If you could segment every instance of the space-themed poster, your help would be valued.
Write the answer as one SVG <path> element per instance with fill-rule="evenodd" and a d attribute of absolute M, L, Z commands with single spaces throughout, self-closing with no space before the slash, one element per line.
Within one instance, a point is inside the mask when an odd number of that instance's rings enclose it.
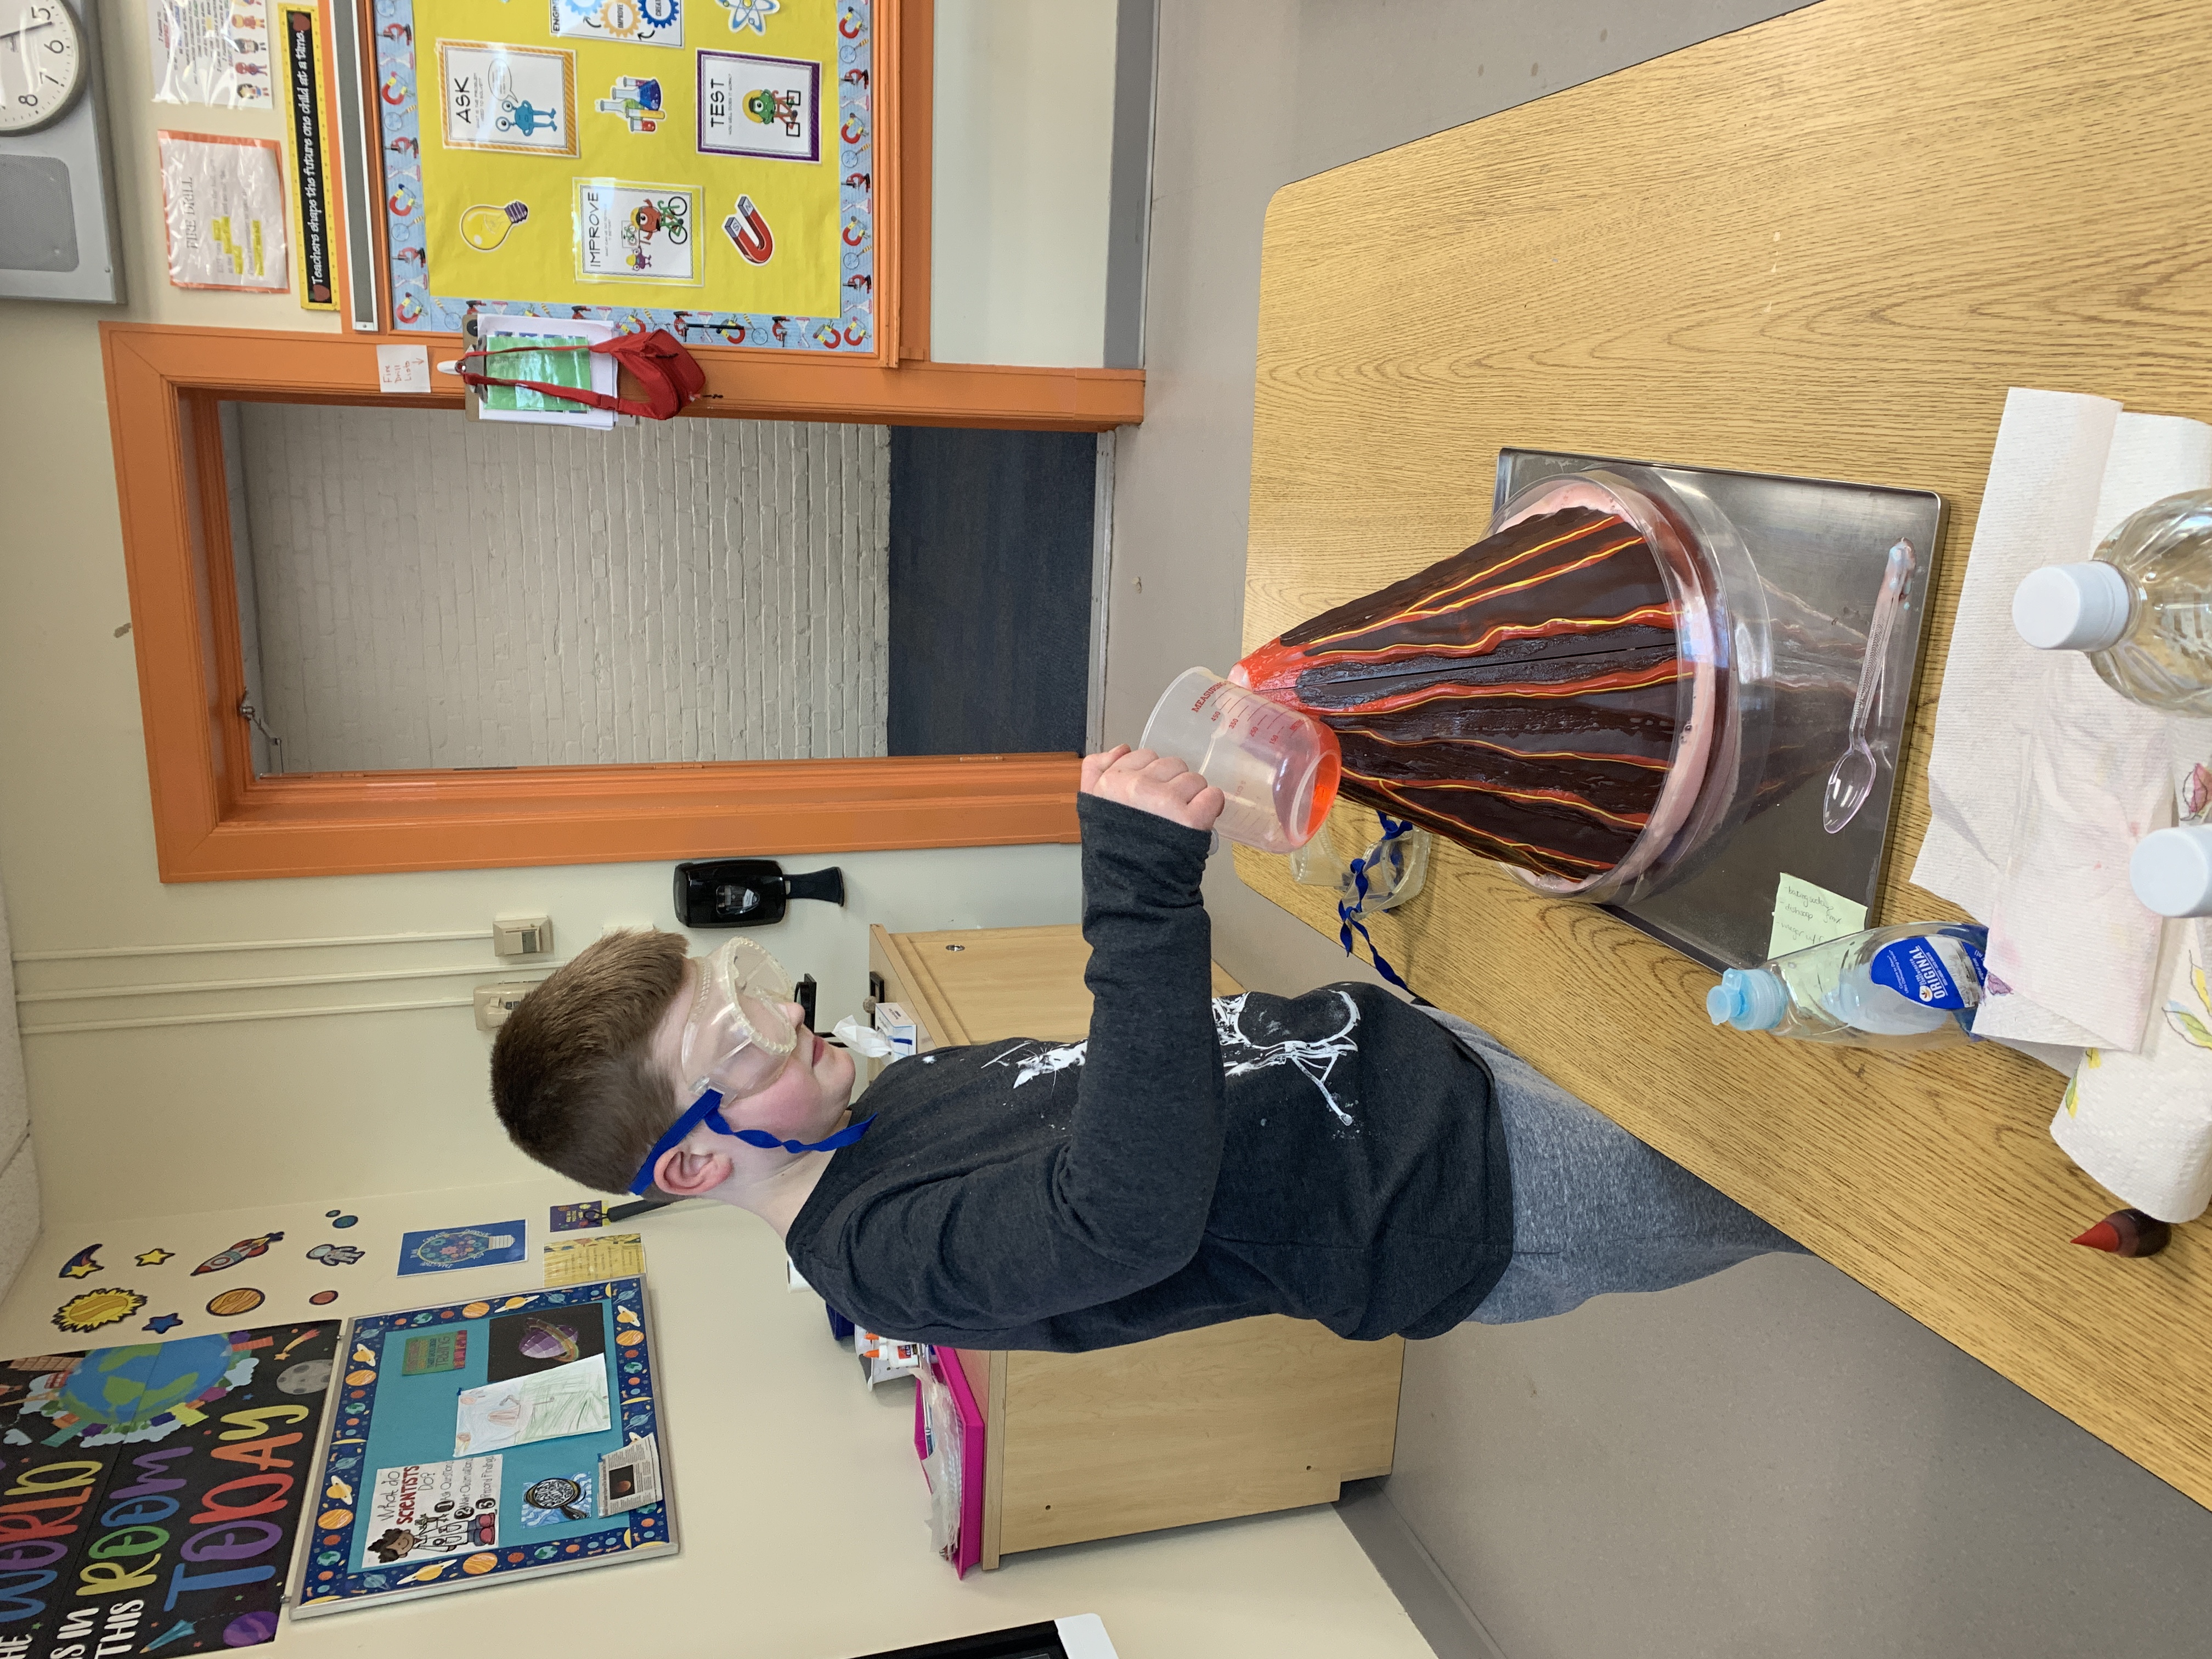
<path fill-rule="evenodd" d="M 339 1324 L 318 1321 L 112 1347 L 79 1355 L 33 1355 L 0 1364 L 0 1653 L 12 1659 L 80 1659 L 197 1654 L 258 1644 L 274 1638 L 322 1429 Z"/>

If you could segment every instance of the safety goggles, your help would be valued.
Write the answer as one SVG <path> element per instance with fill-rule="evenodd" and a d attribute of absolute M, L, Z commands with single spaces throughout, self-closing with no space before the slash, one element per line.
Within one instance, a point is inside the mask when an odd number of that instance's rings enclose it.
<path fill-rule="evenodd" d="M 641 1196 L 651 1187 L 657 1163 L 700 1126 L 762 1148 L 781 1148 L 793 1153 L 835 1150 L 857 1140 L 872 1117 L 814 1144 L 782 1139 L 763 1130 L 732 1130 L 719 1115 L 721 1104 L 757 1092 L 774 1082 L 799 1046 L 799 1035 L 785 1010 L 791 999 L 792 981 L 773 956 L 750 939 L 738 936 L 698 963 L 696 985 L 678 1053 L 678 1074 L 692 1103 L 650 1151 L 628 1190 Z"/>

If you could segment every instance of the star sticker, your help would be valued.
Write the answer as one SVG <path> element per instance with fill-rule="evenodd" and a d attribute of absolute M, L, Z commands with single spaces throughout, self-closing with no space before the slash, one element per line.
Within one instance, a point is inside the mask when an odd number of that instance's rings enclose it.
<path fill-rule="evenodd" d="M 145 1267 L 161 1265 L 173 1257 L 174 1253 L 157 1248 L 140 1254 L 135 1259 L 136 1265 Z"/>
<path fill-rule="evenodd" d="M 85 1247 L 70 1258 L 60 1271 L 58 1276 L 79 1280 L 105 1269 L 94 1258 L 96 1251 L 101 1247 L 96 1244 Z"/>
<path fill-rule="evenodd" d="M 155 1334 L 165 1334 L 185 1322 L 178 1314 L 171 1313 L 157 1316 L 146 1322 L 143 1328 Z"/>

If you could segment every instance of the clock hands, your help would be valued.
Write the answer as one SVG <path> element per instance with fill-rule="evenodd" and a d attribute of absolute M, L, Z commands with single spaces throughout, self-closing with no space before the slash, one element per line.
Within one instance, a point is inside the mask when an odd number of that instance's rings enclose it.
<path fill-rule="evenodd" d="M 12 30 L 0 31 L 0 40 L 13 39 L 40 28 L 55 27 L 55 20 L 50 15 L 39 21 L 23 24 Z"/>

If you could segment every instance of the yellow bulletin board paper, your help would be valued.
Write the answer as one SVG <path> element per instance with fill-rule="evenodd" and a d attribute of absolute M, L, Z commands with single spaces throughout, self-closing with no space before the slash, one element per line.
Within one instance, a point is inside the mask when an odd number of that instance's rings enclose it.
<path fill-rule="evenodd" d="M 629 1233 L 556 1241 L 544 1246 L 544 1287 L 550 1288 L 592 1282 L 600 1279 L 643 1275 L 644 1255 L 641 1234 Z"/>
<path fill-rule="evenodd" d="M 530 6 L 505 0 L 414 0 L 412 31 L 427 290 L 434 295 L 499 295 L 539 306 L 684 307 L 688 311 L 836 318 L 843 303 L 839 152 L 840 9 L 834 0 L 784 0 L 759 32 L 735 27 L 731 9 L 704 0 L 684 0 L 678 27 L 653 40 L 554 31 L 567 0 Z"/>
<path fill-rule="evenodd" d="M 1868 908 L 1785 872 L 1779 878 L 1768 951 L 1770 958 L 1827 942 L 1865 929 Z"/>

